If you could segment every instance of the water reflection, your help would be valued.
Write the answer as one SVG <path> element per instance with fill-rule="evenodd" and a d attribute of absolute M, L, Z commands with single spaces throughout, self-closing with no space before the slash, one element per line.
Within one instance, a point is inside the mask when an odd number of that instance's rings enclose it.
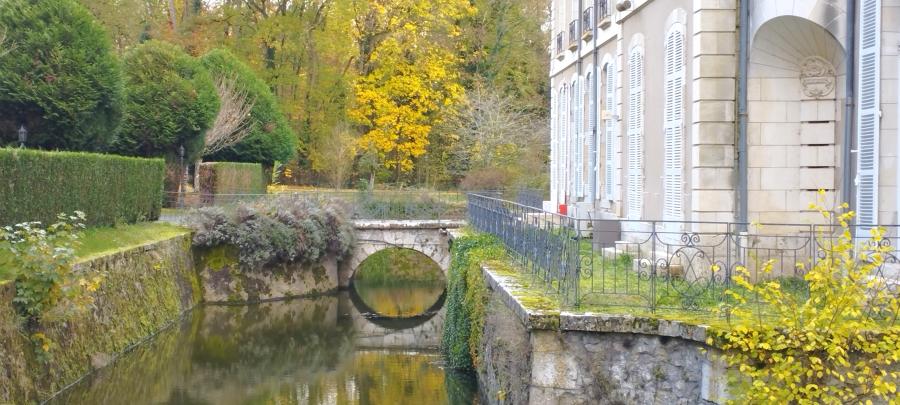
<path fill-rule="evenodd" d="M 364 281 L 357 281 L 353 283 L 351 293 L 356 294 L 362 302 L 365 311 L 386 317 L 399 318 L 405 318 L 428 314 L 442 308 L 445 286 L 444 282 L 420 283 L 413 285 L 384 285 L 380 283 L 372 283 Z"/>
<path fill-rule="evenodd" d="M 407 403 L 456 404 L 473 403 L 475 395 L 474 383 L 469 376 L 445 372 L 437 352 L 407 349 L 391 344 L 378 345 L 371 335 L 382 328 L 366 324 L 346 293 L 337 296 L 266 303 L 246 306 L 210 306 L 197 309 L 176 327 L 169 329 L 53 400 L 52 404 L 300 404 L 403 404 Z M 414 328 L 403 338 L 413 343 L 418 339 Z"/>

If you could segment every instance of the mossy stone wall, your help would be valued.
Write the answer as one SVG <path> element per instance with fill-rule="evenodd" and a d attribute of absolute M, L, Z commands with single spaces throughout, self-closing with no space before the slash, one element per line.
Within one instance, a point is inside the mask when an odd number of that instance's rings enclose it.
<path fill-rule="evenodd" d="M 54 344 L 51 361 L 40 363 L 33 354 L 35 350 L 16 320 L 11 303 L 13 288 L 0 285 L 0 359 L 5 373 L 0 372 L 0 403 L 27 403 L 46 398 L 82 377 L 93 369 L 105 366 L 117 356 L 175 321 L 201 301 L 202 296 L 191 252 L 190 234 L 186 233 L 164 241 L 96 258 L 77 265 L 90 267 L 90 272 L 104 277 L 99 290 L 95 292 L 93 307 L 64 321 L 42 322 L 30 333 L 43 332 Z"/>
<path fill-rule="evenodd" d="M 216 303 L 254 302 L 285 298 L 316 295 L 335 291 L 338 287 L 338 264 L 336 258 L 328 257 L 318 263 L 310 263 L 298 262 L 269 265 L 258 269 L 243 269 L 239 263 L 238 251 L 234 246 L 222 245 L 214 248 L 195 248 L 195 260 L 201 284 L 202 295 L 205 302 Z"/>

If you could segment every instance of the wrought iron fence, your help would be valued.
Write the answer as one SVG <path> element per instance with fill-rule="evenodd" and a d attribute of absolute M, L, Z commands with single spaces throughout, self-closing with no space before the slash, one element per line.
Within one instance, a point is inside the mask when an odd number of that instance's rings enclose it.
<path fill-rule="evenodd" d="M 563 32 L 558 32 L 555 38 L 556 49 L 555 47 L 556 53 L 557 55 L 562 53 L 565 51 L 563 37 Z"/>
<path fill-rule="evenodd" d="M 598 22 L 602 22 L 605 18 L 609 17 L 609 0 L 600 0 L 599 4 L 598 5 Z"/>
<path fill-rule="evenodd" d="M 557 294 L 564 306 L 621 306 L 640 307 L 651 311 L 664 310 L 708 311 L 733 302 L 727 290 L 737 291 L 732 279 L 739 269 L 745 269 L 748 278 L 754 282 L 778 278 L 785 290 L 801 299 L 809 293 L 803 277 L 805 270 L 824 258 L 841 229 L 832 225 L 780 224 L 745 224 L 725 222 L 691 222 L 582 219 L 546 212 L 538 208 L 471 192 L 468 196 L 468 216 L 470 225 L 479 230 L 498 236 L 531 277 L 548 292 Z M 897 289 L 900 276 L 900 261 L 895 248 L 891 248 L 875 275 L 883 279 L 886 287 Z M 887 237 L 878 243 L 890 247 L 900 231 L 899 226 L 887 226 Z M 858 244 L 871 243 L 861 239 Z"/>
<path fill-rule="evenodd" d="M 244 203 L 253 203 L 280 196 L 290 196 L 294 198 L 323 199 L 331 199 L 341 201 L 348 206 L 354 219 L 381 220 L 458 220 L 465 219 L 466 200 L 464 194 L 456 191 L 408 190 L 381 190 L 367 191 L 311 189 L 269 194 L 231 194 L 167 193 L 164 206 L 172 208 L 164 211 L 161 219 L 172 222 L 180 222 L 189 209 L 215 206 L 230 209 Z"/>

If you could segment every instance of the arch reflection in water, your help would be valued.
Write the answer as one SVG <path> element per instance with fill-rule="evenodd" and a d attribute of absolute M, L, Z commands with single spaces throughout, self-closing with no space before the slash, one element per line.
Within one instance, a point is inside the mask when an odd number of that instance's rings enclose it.
<path fill-rule="evenodd" d="M 367 404 L 429 403 L 463 404 L 473 403 L 476 393 L 472 376 L 445 372 L 437 352 L 399 347 L 377 347 L 378 340 L 366 335 L 368 326 L 359 324 L 361 319 L 346 293 L 335 296 L 265 303 L 245 306 L 209 306 L 196 309 L 180 324 L 165 331 L 51 401 L 51 404 L 243 404 L 270 403 L 293 404 L 324 404 L 328 403 Z"/>
<path fill-rule="evenodd" d="M 351 279 L 351 296 L 363 312 L 375 319 L 382 318 L 404 318 L 413 319 L 431 315 L 442 307 L 447 282 L 440 267 L 427 256 L 414 250 L 401 248 L 391 248 L 374 253 L 361 263 Z"/>

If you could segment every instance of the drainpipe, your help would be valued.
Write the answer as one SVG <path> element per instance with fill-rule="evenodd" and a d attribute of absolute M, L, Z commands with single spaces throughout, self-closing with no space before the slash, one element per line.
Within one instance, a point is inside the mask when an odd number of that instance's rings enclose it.
<path fill-rule="evenodd" d="M 737 220 L 739 224 L 739 231 L 746 231 L 746 224 L 748 220 L 748 167 L 747 144 L 747 87 L 749 32 L 749 0 L 740 0 L 739 10 L 738 77 L 738 129 L 737 150 L 738 160 Z"/>
<path fill-rule="evenodd" d="M 845 87 L 844 124 L 844 137 L 842 147 L 842 158 L 841 201 L 855 206 L 852 200 L 853 193 L 852 150 L 854 137 L 855 107 L 855 95 L 856 77 L 855 73 L 856 51 L 855 41 L 856 21 L 856 0 L 847 0 L 846 25 L 846 50 Z"/>

